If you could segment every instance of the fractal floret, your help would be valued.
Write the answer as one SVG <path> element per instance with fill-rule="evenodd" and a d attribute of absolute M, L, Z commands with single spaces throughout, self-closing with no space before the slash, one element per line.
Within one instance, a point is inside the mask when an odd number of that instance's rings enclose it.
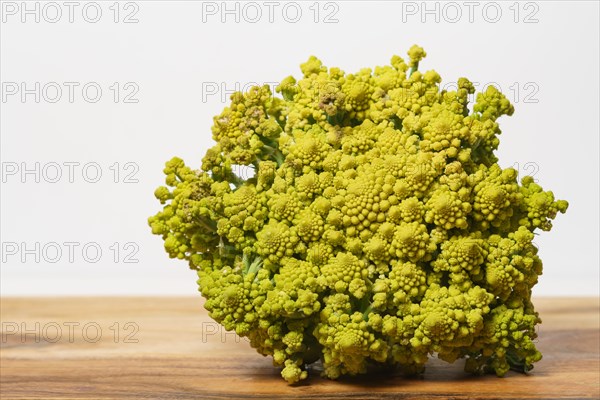
<path fill-rule="evenodd" d="M 565 213 L 568 203 L 545 191 L 529 175 L 519 180 L 516 169 L 501 169 L 493 152 L 499 147 L 499 117 L 513 114 L 513 105 L 493 85 L 476 95 L 473 83 L 462 77 L 451 90 L 442 90 L 438 72 L 418 70 L 426 51 L 413 45 L 406 60 L 393 55 L 390 65 L 364 69 L 352 74 L 326 67 L 314 56 L 301 65 L 301 76 L 284 78 L 273 93 L 267 85 L 231 95 L 231 104 L 215 117 L 211 135 L 215 141 L 195 170 L 176 157 L 165 164 L 166 184 L 154 192 L 164 209 L 148 219 L 153 233 L 162 236 L 167 253 L 173 258 L 185 259 L 198 274 L 199 289 L 211 318 L 248 340 L 261 355 L 271 356 L 286 382 L 295 383 L 320 370 L 328 378 L 360 374 L 382 367 L 420 374 L 431 356 L 452 363 L 463 358 L 466 372 L 504 374 L 511 369 L 526 372 L 542 357 L 535 345 L 536 325 L 541 321 L 531 301 L 532 289 L 543 269 L 533 241 L 536 230 L 549 231 L 558 212 Z"/>

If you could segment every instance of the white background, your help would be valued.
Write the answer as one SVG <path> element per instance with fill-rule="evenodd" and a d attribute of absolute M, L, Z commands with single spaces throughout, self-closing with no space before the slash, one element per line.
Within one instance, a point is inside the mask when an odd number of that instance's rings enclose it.
<path fill-rule="evenodd" d="M 236 84 L 275 82 L 290 74 L 299 75 L 298 65 L 314 54 L 328 66 L 337 66 L 348 72 L 387 63 L 393 54 L 404 56 L 411 44 L 418 43 L 429 53 L 420 69 L 436 69 L 447 83 L 463 75 L 480 84 L 496 83 L 516 105 L 514 117 L 503 117 L 499 155 L 502 167 L 517 166 L 521 173 L 533 172 L 542 187 L 571 202 L 567 214 L 556 217 L 553 232 L 542 232 L 535 240 L 544 261 L 544 273 L 534 291 L 535 295 L 599 295 L 598 243 L 599 55 L 598 2 L 561 1 L 476 3 L 471 10 L 465 2 L 433 3 L 412 2 L 308 2 L 266 4 L 227 3 L 233 14 L 223 14 L 222 2 L 140 1 L 130 3 L 96 2 L 103 15 L 94 24 L 96 5 L 78 2 L 69 21 L 69 8 L 62 3 L 27 2 L 28 9 L 38 8 L 39 23 L 34 14 L 23 13 L 22 2 L 2 2 L 1 49 L 1 160 L 4 173 L 1 194 L 1 239 L 3 246 L 0 287 L 2 295 L 195 294 L 195 275 L 182 261 L 170 260 L 163 251 L 161 238 L 151 235 L 145 219 L 160 209 L 152 191 L 163 182 L 162 164 L 175 154 L 196 168 L 211 141 L 212 116 L 219 113 Z M 40 102 L 35 103 L 35 94 L 11 94 L 16 85 L 31 89 L 40 81 Z M 88 101 L 82 95 L 82 86 L 91 81 L 102 89 L 102 97 L 93 104 L 94 90 L 88 90 Z M 88 246 L 87 261 L 81 251 L 86 242 L 102 249 L 102 257 L 93 264 L 94 248 Z M 21 167 L 32 169 L 40 162 L 40 183 L 33 174 L 21 176 Z M 100 166 L 102 176 L 97 183 L 89 183 L 97 171 L 91 167 L 83 177 L 82 166 Z M 136 103 L 124 103 L 123 96 L 137 87 Z M 49 81 L 62 87 L 62 97 L 55 103 L 48 102 L 57 95 Z M 67 163 L 79 162 L 69 183 Z M 40 245 L 39 260 L 22 250 L 34 248 Z M 71 103 L 66 82 L 77 82 Z M 61 166 L 62 178 L 55 184 L 56 163 Z M 60 246 L 63 256 L 54 264 L 56 245 Z M 72 261 L 65 242 L 75 242 Z M 120 98 L 115 103 L 114 92 L 118 83 Z M 138 23 L 123 23 L 127 14 Z M 116 177 L 114 163 L 119 162 L 120 175 Z M 126 263 L 125 256 L 137 248 L 131 259 Z M 55 22 L 57 6 L 63 16 Z M 8 174 L 16 165 L 19 169 L 15 175 Z M 263 16 L 256 20 L 257 5 Z M 303 13 L 295 23 L 297 8 Z"/>

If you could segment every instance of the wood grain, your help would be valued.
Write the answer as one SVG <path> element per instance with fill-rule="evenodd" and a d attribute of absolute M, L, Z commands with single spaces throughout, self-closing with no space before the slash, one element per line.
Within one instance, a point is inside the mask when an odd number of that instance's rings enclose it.
<path fill-rule="evenodd" d="M 337 381 L 324 379 L 314 372 L 305 384 L 291 387 L 283 381 L 269 359 L 258 355 L 244 340 L 224 331 L 209 318 L 203 308 L 201 298 L 124 298 L 2 298 L 0 307 L 2 327 L 0 358 L 0 398 L 5 399 L 122 399 L 135 398 L 192 399 L 271 398 L 365 399 L 386 398 L 402 399 L 435 398 L 441 399 L 494 398 L 600 398 L 600 306 L 598 298 L 538 298 L 535 303 L 544 322 L 540 327 L 538 345 L 544 357 L 529 375 L 510 373 L 503 379 L 492 376 L 474 377 L 462 372 L 462 362 L 451 365 L 432 359 L 423 378 L 407 378 L 396 373 L 388 372 Z"/>

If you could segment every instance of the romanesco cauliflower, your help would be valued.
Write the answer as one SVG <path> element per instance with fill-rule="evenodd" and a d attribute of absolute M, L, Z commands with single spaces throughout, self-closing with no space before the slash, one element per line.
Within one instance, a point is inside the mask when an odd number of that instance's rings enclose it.
<path fill-rule="evenodd" d="M 287 382 L 294 383 L 306 378 L 309 364 L 320 361 L 328 378 L 365 373 L 371 365 L 395 366 L 412 373 L 421 372 L 430 355 L 449 362 L 464 358 L 467 372 L 504 374 L 511 368 L 527 372 L 541 356 L 534 344 L 538 319 L 530 298 L 543 266 L 532 241 L 535 229 L 550 230 L 557 212 L 564 213 L 569 205 L 525 176 L 519 185 L 516 170 L 499 168 L 495 155 L 500 131 L 497 119 L 515 111 L 504 95 L 492 86 L 478 94 L 470 112 L 467 99 L 474 93 L 474 84 L 461 77 L 455 91 L 440 90 L 441 77 L 435 71 L 421 72 L 417 69 L 425 54 L 423 48 L 412 46 L 408 61 L 394 55 L 390 65 L 351 74 L 325 66 L 314 56 L 301 66 L 302 78 L 286 77 L 276 89 L 281 98 L 265 86 L 232 95 L 231 105 L 214 118 L 213 137 L 216 143 L 203 157 L 201 169 L 192 169 L 177 157 L 165 163 L 166 184 L 154 192 L 165 208 L 148 220 L 154 234 L 161 235 L 170 258 L 186 259 L 199 276 L 199 287 L 211 317 L 230 330 L 248 338 L 258 353 L 271 356 Z M 233 173 L 240 165 L 253 169 L 254 175 L 244 178 Z"/>

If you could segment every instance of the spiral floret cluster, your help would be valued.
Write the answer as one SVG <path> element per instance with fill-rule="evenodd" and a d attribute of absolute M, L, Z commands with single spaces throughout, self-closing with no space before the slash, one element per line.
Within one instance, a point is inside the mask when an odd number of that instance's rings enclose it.
<path fill-rule="evenodd" d="M 569 205 L 525 176 L 519 183 L 515 169 L 501 169 L 494 154 L 499 144 L 499 118 L 515 111 L 504 95 L 493 86 L 475 96 L 475 104 L 468 104 L 475 87 L 465 78 L 459 79 L 455 90 L 441 90 L 441 76 L 435 71 L 420 72 L 418 68 L 426 54 L 421 47 L 412 47 L 407 61 L 395 55 L 389 65 L 363 69 L 353 74 L 326 67 L 314 56 L 301 66 L 302 78 L 286 77 L 272 94 L 267 85 L 232 95 L 230 105 L 214 118 L 213 137 L 216 143 L 205 155 L 200 169 L 192 169 L 177 157 L 165 164 L 166 184 L 154 192 L 164 208 L 148 220 L 154 234 L 162 236 L 168 256 L 186 260 L 197 273 L 199 288 L 210 316 L 227 328 L 246 338 L 259 353 L 271 357 L 287 382 L 294 383 L 308 377 L 308 365 L 321 361 L 323 374 L 329 378 L 364 373 L 374 365 L 400 368 L 410 373 L 420 373 L 431 355 L 450 362 L 465 358 L 465 370 L 477 373 L 492 372 L 503 376 L 510 368 L 527 372 L 541 356 L 534 343 L 539 318 L 530 299 L 543 267 L 533 240 L 535 230 L 549 231 L 558 212 L 564 213 Z M 247 176 L 237 176 L 240 165 L 253 172 Z"/>

